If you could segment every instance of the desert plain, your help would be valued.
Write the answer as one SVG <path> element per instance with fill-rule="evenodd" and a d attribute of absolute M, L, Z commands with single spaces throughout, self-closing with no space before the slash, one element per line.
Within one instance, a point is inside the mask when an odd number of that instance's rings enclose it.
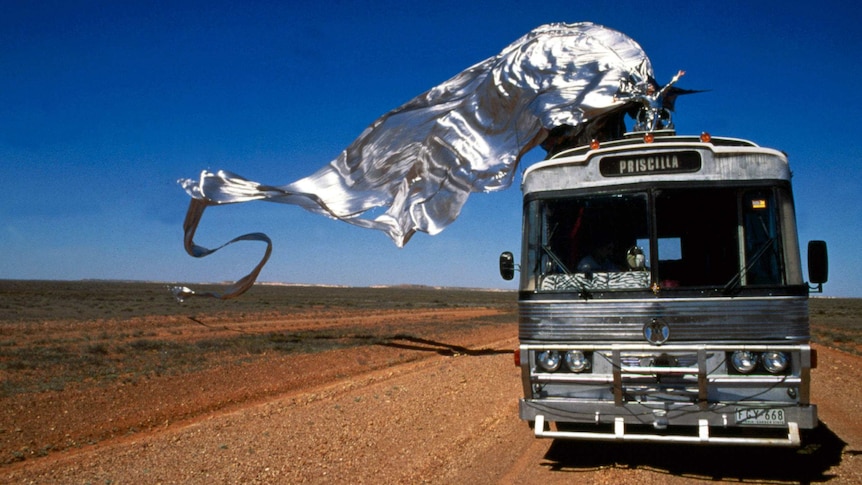
<path fill-rule="evenodd" d="M 667 444 L 593 443 L 535 439 L 516 411 L 522 388 L 512 354 L 517 345 L 516 292 L 417 287 L 357 288 L 257 285 L 241 298 L 225 301 L 193 298 L 181 304 L 175 301 L 164 284 L 132 282 L 0 281 L 0 482 L 5 483 L 567 483 L 862 483 L 862 299 L 813 298 L 810 303 L 812 336 L 819 358 L 812 385 L 821 423 L 798 449 L 688 446 Z"/>

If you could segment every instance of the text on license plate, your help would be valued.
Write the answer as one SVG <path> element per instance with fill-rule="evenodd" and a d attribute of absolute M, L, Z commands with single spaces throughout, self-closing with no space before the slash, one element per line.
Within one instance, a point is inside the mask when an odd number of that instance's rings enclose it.
<path fill-rule="evenodd" d="M 764 409 L 738 409 L 736 412 L 736 423 L 740 425 L 782 425 L 786 423 L 785 414 L 784 409 L 766 408 Z"/>

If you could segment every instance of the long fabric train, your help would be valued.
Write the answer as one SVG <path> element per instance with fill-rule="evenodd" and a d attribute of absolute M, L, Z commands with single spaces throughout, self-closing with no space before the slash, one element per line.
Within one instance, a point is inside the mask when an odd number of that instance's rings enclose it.
<path fill-rule="evenodd" d="M 521 156 L 541 142 L 549 130 L 564 125 L 578 127 L 623 105 L 615 97 L 623 87 L 652 78 L 652 66 L 638 43 L 620 32 L 590 23 L 553 23 L 536 28 L 505 48 L 502 52 L 475 65 L 376 120 L 334 160 L 312 175 L 281 187 L 261 184 L 227 171 L 202 172 L 199 180 L 184 179 L 179 182 L 193 199 L 185 225 L 185 247 L 190 256 L 201 257 L 214 251 L 195 245 L 192 238 L 205 206 L 260 200 L 290 204 L 359 226 L 385 231 L 400 248 L 417 230 L 435 235 L 456 219 L 471 192 L 494 191 L 509 187 Z M 271 252 L 271 242 L 263 234 L 251 234 L 230 241 L 253 239 L 267 242 L 267 254 L 254 270 L 223 294 L 200 294 L 222 298 L 236 297 L 250 287 Z M 175 288 L 174 292 L 180 299 L 197 294 L 187 288 Z M 379 215 L 363 218 L 370 210 Z"/>

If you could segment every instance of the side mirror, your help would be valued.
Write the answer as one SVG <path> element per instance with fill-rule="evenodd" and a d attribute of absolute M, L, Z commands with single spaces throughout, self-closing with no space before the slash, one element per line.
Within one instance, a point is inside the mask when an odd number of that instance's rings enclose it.
<path fill-rule="evenodd" d="M 501 254 L 499 260 L 499 266 L 501 277 L 505 280 L 512 280 L 514 277 L 515 268 L 514 257 L 511 252 L 506 251 Z"/>
<path fill-rule="evenodd" d="M 810 283 L 817 284 L 817 291 L 822 291 L 822 284 L 827 282 L 828 278 L 828 254 L 826 242 L 819 240 L 814 240 L 808 242 L 808 271 Z"/>

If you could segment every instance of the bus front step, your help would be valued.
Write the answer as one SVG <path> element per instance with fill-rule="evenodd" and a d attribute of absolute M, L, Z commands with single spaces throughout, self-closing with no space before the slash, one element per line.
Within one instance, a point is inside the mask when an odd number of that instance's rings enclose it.
<path fill-rule="evenodd" d="M 545 416 L 540 414 L 535 416 L 535 437 L 541 438 L 613 441 L 685 443 L 704 444 L 747 445 L 760 445 L 797 447 L 801 446 L 801 441 L 798 423 L 789 421 L 787 438 L 774 438 L 710 436 L 708 421 L 704 419 L 698 420 L 698 436 L 643 434 L 626 433 L 624 420 L 621 416 L 614 419 L 614 433 L 545 430 Z"/>

